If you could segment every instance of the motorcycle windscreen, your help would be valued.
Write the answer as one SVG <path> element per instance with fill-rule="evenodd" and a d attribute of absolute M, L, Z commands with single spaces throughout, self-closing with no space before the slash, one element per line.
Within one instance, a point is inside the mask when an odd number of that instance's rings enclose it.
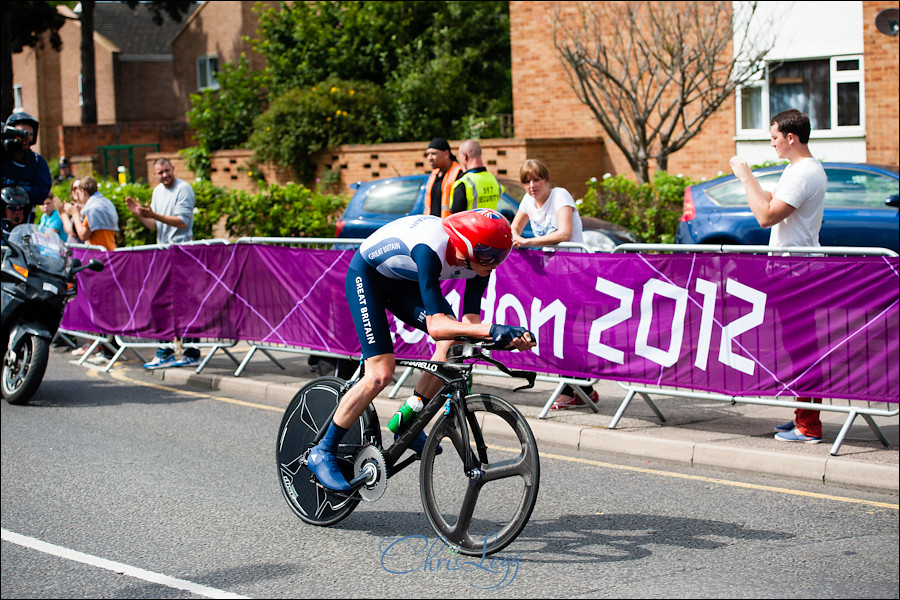
<path fill-rule="evenodd" d="M 66 250 L 56 231 L 41 228 L 33 224 L 21 224 L 11 232 L 9 239 L 11 243 L 23 248 L 29 255 L 29 263 L 35 263 L 42 269 L 52 272 L 60 272 L 64 270 Z"/>

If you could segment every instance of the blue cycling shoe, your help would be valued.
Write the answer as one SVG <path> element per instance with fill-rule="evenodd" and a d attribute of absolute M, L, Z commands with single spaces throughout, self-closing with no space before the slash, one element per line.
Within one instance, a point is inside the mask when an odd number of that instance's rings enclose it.
<path fill-rule="evenodd" d="M 318 444 L 311 449 L 307 459 L 307 465 L 322 485 L 330 490 L 339 491 L 346 491 L 350 489 L 350 485 L 340 470 L 336 456 L 333 453 L 322 450 Z"/>
<path fill-rule="evenodd" d="M 424 449 L 425 444 L 427 440 L 427 435 L 422 431 L 410 445 L 408 448 L 417 454 L 421 454 Z M 438 455 L 442 453 L 442 447 L 438 445 L 435 455 Z M 395 434 L 394 439 L 395 443 L 399 436 L 399 435 Z"/>

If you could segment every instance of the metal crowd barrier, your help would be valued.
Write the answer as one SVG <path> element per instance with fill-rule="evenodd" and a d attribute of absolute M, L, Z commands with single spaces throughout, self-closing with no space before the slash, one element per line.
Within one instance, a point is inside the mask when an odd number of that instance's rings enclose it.
<path fill-rule="evenodd" d="M 195 372 L 199 374 L 217 351 L 222 350 L 236 365 L 240 362 L 227 350 L 237 344 L 238 340 L 204 339 L 194 342 L 182 342 L 113 335 L 105 335 L 81 331 L 74 331 L 60 329 L 59 333 L 79 338 L 93 340 L 90 346 L 77 364 L 82 365 L 94 351 L 102 344 L 113 354 L 103 367 L 105 372 L 110 371 L 117 361 L 121 360 L 124 353 L 130 349 L 142 364 L 148 360 L 138 350 L 147 349 L 167 348 L 175 350 L 187 348 L 211 348 L 206 356 L 202 358 Z M 150 244 L 117 248 L 111 252 L 132 252 L 142 250 L 157 250 L 169 248 L 172 244 Z M 207 239 L 181 243 L 185 246 L 229 244 L 227 239 Z M 68 247 L 108 251 L 103 247 L 72 242 Z"/>
<path fill-rule="evenodd" d="M 890 444 L 872 417 L 892 417 L 900 414 L 900 409 L 881 409 L 849 405 L 817 404 L 767 398 L 730 396 L 682 389 L 671 389 L 627 383 L 619 383 L 627 392 L 608 428 L 614 430 L 636 393 L 644 400 L 663 423 L 667 418 L 652 400 L 651 395 L 658 395 L 786 407 L 842 412 L 848 415 L 830 453 L 836 456 L 848 430 L 858 414 L 864 418 L 875 435 L 886 447 Z M 752 253 L 863 256 L 898 256 L 894 251 L 880 248 L 834 247 L 803 247 L 781 248 L 765 246 L 663 244 L 622 244 L 611 252 L 681 252 Z M 205 347 L 212 348 L 195 371 L 199 374 L 215 353 L 221 349 L 237 366 L 234 375 L 240 376 L 256 352 L 260 351 L 281 369 L 286 369 L 271 353 L 282 352 L 354 360 L 360 357 L 280 344 L 249 342 L 250 348 L 243 360 L 239 362 L 228 350 L 236 344 L 238 340 L 208 340 L 197 343 L 183 343 L 181 347 Z M 78 361 L 81 365 L 101 343 L 115 353 L 104 369 L 108 371 L 128 348 L 143 360 L 138 348 L 175 347 L 176 343 L 114 336 L 108 336 L 87 332 L 59 330 L 63 333 L 92 341 L 89 351 Z M 234 243 L 255 244 L 273 244 L 301 247 L 321 246 L 345 248 L 356 247 L 365 240 L 354 238 L 291 238 L 243 237 Z M 539 418 L 544 419 L 566 384 L 571 385 L 576 393 L 595 414 L 601 410 L 579 387 L 595 384 L 599 379 L 583 379 L 550 374 L 538 374 L 537 380 L 557 384 L 539 414 Z M 590 248 L 583 244 L 564 243 L 540 249 L 546 252 L 554 252 L 558 249 L 580 250 L 590 252 Z M 408 367 L 397 380 L 388 397 L 395 398 L 414 370 Z M 147 245 L 118 249 L 114 251 L 129 251 L 164 248 L 168 245 Z M 473 371 L 474 375 L 505 376 L 502 372 L 480 368 Z M 229 244 L 227 240 L 216 239 L 196 241 L 189 244 Z M 70 246 L 97 249 L 103 248 L 80 244 Z"/>
<path fill-rule="evenodd" d="M 78 365 L 82 365 L 96 350 L 102 346 L 112 353 L 116 353 L 117 349 L 113 340 L 113 336 L 93 332 L 73 330 L 68 330 L 60 328 L 54 336 L 54 340 L 62 338 L 66 343 L 74 348 L 78 346 L 72 344 L 68 337 L 72 337 L 82 340 L 86 340 L 87 348 L 77 362 Z"/>
<path fill-rule="evenodd" d="M 858 415 L 862 416 L 874 434 L 886 448 L 890 443 L 872 417 L 893 417 L 900 414 L 900 408 L 886 409 L 873 408 L 871 401 L 865 406 L 853 406 L 849 401 L 847 406 L 814 403 L 761 397 L 733 396 L 675 388 L 667 388 L 618 382 L 627 393 L 608 427 L 614 430 L 636 394 L 642 398 L 662 422 L 666 422 L 666 417 L 652 399 L 651 395 L 721 401 L 733 404 L 739 403 L 847 413 L 847 417 L 830 450 L 830 455 L 837 455 L 844 438 Z M 680 252 L 748 253 L 861 256 L 899 256 L 896 252 L 883 248 L 841 247 L 794 247 L 786 248 L 767 246 L 663 244 L 623 244 L 615 248 L 612 252 L 643 252 L 647 253 Z M 553 402 L 548 402 L 541 414 L 542 419 Z"/>
<path fill-rule="evenodd" d="M 237 365 L 240 361 L 228 350 L 237 344 L 238 340 L 209 339 L 199 338 L 191 342 L 179 341 L 172 342 L 141 338 L 130 337 L 115 335 L 115 342 L 119 349 L 108 362 L 104 370 L 109 371 L 126 350 L 130 350 L 138 357 L 142 364 L 147 362 L 147 358 L 139 352 L 139 349 L 151 349 L 155 352 L 158 348 L 165 348 L 170 349 L 174 352 L 182 351 L 187 348 L 198 349 L 208 348 L 209 352 L 202 357 L 194 373 L 200 374 L 211 358 L 220 350 Z"/>

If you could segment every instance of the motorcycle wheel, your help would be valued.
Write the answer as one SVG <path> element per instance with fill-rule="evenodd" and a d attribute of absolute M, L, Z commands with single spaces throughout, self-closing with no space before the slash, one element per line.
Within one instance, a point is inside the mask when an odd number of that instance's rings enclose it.
<path fill-rule="evenodd" d="M 0 395 L 10 404 L 23 404 L 29 401 L 40 385 L 48 363 L 50 342 L 44 338 L 32 335 L 24 335 L 14 347 L 9 347 L 3 357 L 2 372 L 0 376 Z"/>

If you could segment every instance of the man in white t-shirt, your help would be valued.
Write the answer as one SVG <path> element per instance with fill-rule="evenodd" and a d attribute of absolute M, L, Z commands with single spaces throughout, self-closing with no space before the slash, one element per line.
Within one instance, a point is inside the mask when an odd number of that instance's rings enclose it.
<path fill-rule="evenodd" d="M 195 203 L 195 194 L 190 184 L 183 180 L 175 177 L 172 163 L 167 158 L 159 158 L 154 163 L 154 173 L 160 183 L 153 190 L 150 206 L 142 206 L 139 201 L 129 196 L 125 199 L 128 209 L 148 228 L 156 231 L 157 245 L 178 244 L 192 241 L 193 215 Z M 177 358 L 171 349 L 161 347 L 157 350 L 155 358 L 143 366 L 148 369 L 166 368 L 172 366 L 191 366 L 199 363 L 200 351 L 196 348 L 185 348 L 182 358 Z M 183 341 L 188 343 L 196 340 L 187 338 Z"/>
<path fill-rule="evenodd" d="M 154 162 L 154 173 L 160 182 L 153 190 L 150 207 L 143 206 L 132 197 L 126 197 L 126 206 L 149 229 L 156 231 L 158 244 L 184 243 L 192 240 L 193 216 L 195 201 L 194 191 L 190 184 L 176 177 L 171 162 L 165 158 L 160 158 Z"/>
<path fill-rule="evenodd" d="M 819 232 L 822 224 L 827 178 L 823 167 L 812 155 L 808 147 L 811 126 L 808 116 L 794 108 L 777 114 L 771 119 L 771 144 L 780 159 L 788 159 L 789 163 L 772 193 L 765 191 L 754 176 L 747 162 L 737 156 L 731 157 L 730 164 L 735 175 L 744 185 L 750 208 L 762 228 L 771 228 L 770 245 L 778 247 L 819 247 Z M 783 441 L 817 443 L 822 441 L 822 426 L 818 411 L 796 409 L 794 421 L 776 427 L 776 440 Z M 821 402 L 822 399 L 796 398 L 801 401 Z"/>

